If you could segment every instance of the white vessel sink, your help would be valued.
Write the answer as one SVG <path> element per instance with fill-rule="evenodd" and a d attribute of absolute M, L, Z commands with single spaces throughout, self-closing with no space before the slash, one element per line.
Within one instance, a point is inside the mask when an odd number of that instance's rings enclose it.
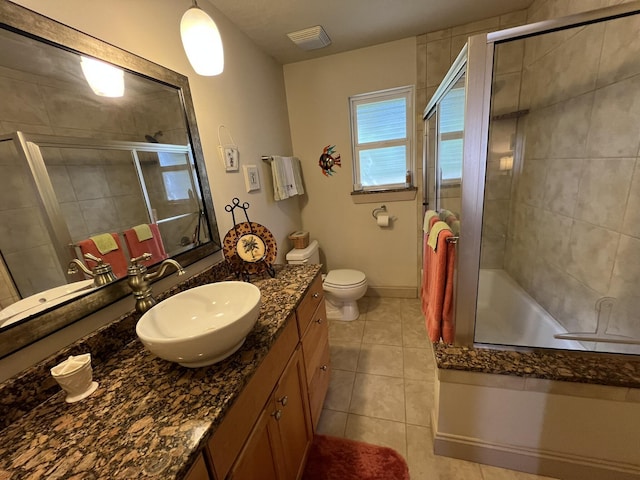
<path fill-rule="evenodd" d="M 136 333 L 147 349 L 159 357 L 192 368 L 210 365 L 225 359 L 239 349 L 256 322 L 259 315 L 261 294 L 259 289 L 250 283 L 235 281 L 229 281 L 203 285 L 177 294 L 154 306 L 141 317 L 136 326 Z"/>
<path fill-rule="evenodd" d="M 0 327 L 4 327 L 54 306 L 85 293 L 88 293 L 92 288 L 93 280 L 89 279 L 59 286 L 30 296 L 10 305 L 0 311 Z"/>

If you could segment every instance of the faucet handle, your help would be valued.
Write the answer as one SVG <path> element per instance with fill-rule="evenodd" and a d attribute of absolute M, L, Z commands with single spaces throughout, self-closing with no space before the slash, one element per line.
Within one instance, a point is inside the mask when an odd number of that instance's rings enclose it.
<path fill-rule="evenodd" d="M 151 253 L 147 252 L 140 255 L 142 256 L 131 258 L 130 261 L 131 266 L 135 266 L 136 265 L 140 262 L 145 261 L 151 259 L 153 255 Z"/>
<path fill-rule="evenodd" d="M 96 256 L 90 253 L 85 253 L 84 256 L 85 259 L 90 260 L 95 262 L 99 265 L 103 263 L 103 259 Z"/>

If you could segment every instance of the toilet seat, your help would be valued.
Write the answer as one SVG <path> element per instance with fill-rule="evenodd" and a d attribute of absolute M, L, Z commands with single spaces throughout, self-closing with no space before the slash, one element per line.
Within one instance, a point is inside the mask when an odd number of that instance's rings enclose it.
<path fill-rule="evenodd" d="M 332 270 L 329 272 L 324 280 L 324 286 L 336 289 L 349 289 L 359 287 L 366 283 L 366 277 L 364 273 L 356 270 L 346 269 L 339 269 L 337 270 Z"/>

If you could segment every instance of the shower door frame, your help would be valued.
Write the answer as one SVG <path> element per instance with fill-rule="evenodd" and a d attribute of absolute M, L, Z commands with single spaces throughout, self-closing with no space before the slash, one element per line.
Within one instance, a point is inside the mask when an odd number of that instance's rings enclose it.
<path fill-rule="evenodd" d="M 478 343 L 474 341 L 480 262 L 487 154 L 489 132 L 494 49 L 496 43 L 524 38 L 539 34 L 553 32 L 628 16 L 640 13 L 640 0 L 604 8 L 484 34 L 469 37 L 466 47 L 466 86 L 462 186 L 461 228 L 457 248 L 457 277 L 455 285 L 455 345 L 520 350 L 530 350 L 534 348 Z M 431 103 L 440 100 L 435 96 L 445 90 L 442 83 L 425 112 L 425 120 Z M 450 74 L 456 67 L 458 58 L 445 78 L 450 80 Z"/>

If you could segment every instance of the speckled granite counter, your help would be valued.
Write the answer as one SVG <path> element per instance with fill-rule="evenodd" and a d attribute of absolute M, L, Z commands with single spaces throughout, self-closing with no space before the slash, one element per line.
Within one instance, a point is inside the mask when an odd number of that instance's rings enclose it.
<path fill-rule="evenodd" d="M 190 369 L 157 358 L 150 354 L 135 337 L 134 326 L 137 319 L 134 313 L 122 318 L 57 356 L 49 359 L 21 376 L 21 381 L 0 386 L 0 411 L 8 425 L 2 432 L 0 439 L 0 480 L 55 478 L 76 479 L 135 479 L 149 477 L 167 479 L 182 478 L 237 396 L 259 365 L 319 270 L 319 266 L 287 265 L 276 266 L 276 278 L 264 277 L 253 281 L 262 291 L 262 303 L 258 322 L 239 351 L 224 361 L 210 367 Z M 41 374 L 71 352 L 83 353 L 88 345 L 98 349 L 118 333 L 130 340 L 109 355 L 103 351 L 104 361 L 94 366 L 94 380 L 99 382 L 99 389 L 85 400 L 68 405 L 61 390 L 30 410 L 21 405 L 26 399 L 24 384 L 25 380 L 45 381 Z M 186 286 L 191 287 L 204 282 L 202 278 L 185 282 Z"/>
<path fill-rule="evenodd" d="M 440 343 L 433 346 L 438 368 L 493 374 L 511 375 L 610 386 L 640 388 L 640 359 L 634 356 L 617 355 L 606 356 L 577 352 L 567 352 L 554 350 L 516 351 L 459 347 Z"/>

